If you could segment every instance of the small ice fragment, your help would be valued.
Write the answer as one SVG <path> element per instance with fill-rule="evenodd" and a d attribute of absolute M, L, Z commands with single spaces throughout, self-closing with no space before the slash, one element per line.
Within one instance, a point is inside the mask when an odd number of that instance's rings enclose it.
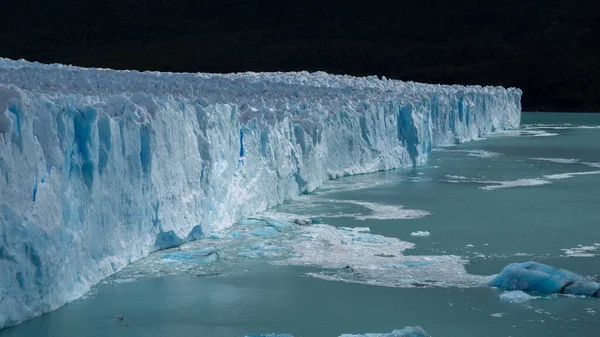
<path fill-rule="evenodd" d="M 506 314 L 504 313 L 494 313 L 489 316 L 491 316 L 497 318 L 501 318 Z"/>
<path fill-rule="evenodd" d="M 377 333 L 355 334 L 343 334 L 338 337 L 430 337 L 422 328 L 418 326 L 414 327 L 409 326 L 402 329 L 396 330 L 391 331 L 393 332 L 387 333 Z"/>
<path fill-rule="evenodd" d="M 532 296 L 522 291 L 508 291 L 500 295 L 500 299 L 506 301 L 516 303 L 520 303 L 528 301 L 537 297 Z"/>
<path fill-rule="evenodd" d="M 471 248 L 473 248 L 475 246 L 471 244 L 467 244 L 466 247 Z"/>
<path fill-rule="evenodd" d="M 410 235 L 414 237 L 428 237 L 430 236 L 430 232 L 428 231 L 419 231 L 415 232 L 412 232 Z"/>
<path fill-rule="evenodd" d="M 260 227 L 252 230 L 252 235 L 260 237 L 270 237 L 279 235 L 279 231 L 276 228 L 272 227 Z"/>

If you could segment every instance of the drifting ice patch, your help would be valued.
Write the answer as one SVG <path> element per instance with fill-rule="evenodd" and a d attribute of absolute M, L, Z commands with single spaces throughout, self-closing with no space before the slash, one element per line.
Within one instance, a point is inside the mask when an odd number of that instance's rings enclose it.
<path fill-rule="evenodd" d="M 255 230 L 276 229 L 264 226 L 274 219 L 263 219 L 254 228 L 250 227 L 244 222 L 224 231 L 222 239 L 217 240 L 205 238 L 162 253 L 158 252 L 127 267 L 113 277 L 112 281 L 125 278 L 155 277 L 166 275 L 210 275 L 236 272 L 240 259 L 256 259 L 279 265 L 307 266 L 320 268 L 324 271 L 306 274 L 320 279 L 394 287 L 467 287 L 482 286 L 489 281 L 489 277 L 469 275 L 463 266 L 468 262 L 457 256 L 404 256 L 403 251 L 412 248 L 414 244 L 397 239 L 374 234 L 366 227 L 335 227 L 324 224 L 299 225 L 292 223 L 275 236 L 254 236 Z M 219 258 L 207 264 L 204 255 L 215 251 Z M 240 232 L 240 239 L 233 239 L 228 231 Z M 192 260 L 197 256 L 204 260 L 196 262 Z M 212 246 L 211 251 L 203 248 L 208 244 Z M 184 260 L 173 264 L 173 259 Z"/>
<path fill-rule="evenodd" d="M 468 180 L 469 178 L 463 176 L 451 175 L 446 175 L 447 178 L 455 180 Z"/>
<path fill-rule="evenodd" d="M 317 225 L 304 228 L 300 241 L 296 244 L 292 244 L 293 257 L 277 262 L 281 264 L 319 267 L 329 269 L 321 272 L 308 273 L 307 275 L 325 280 L 395 287 L 446 287 L 450 286 L 463 287 L 482 286 L 490 278 L 468 274 L 464 268 L 466 261 L 459 257 L 450 255 L 442 256 L 403 256 L 402 252 L 407 249 L 412 248 L 413 244 L 401 241 L 395 238 L 390 238 L 359 231 L 340 230 L 326 225 Z"/>
<path fill-rule="evenodd" d="M 570 123 L 567 123 L 563 124 L 532 124 L 524 125 L 525 128 L 548 129 L 560 130 L 577 129 L 600 129 L 600 126 L 594 125 L 589 126 L 585 125 L 581 125 L 577 126 L 569 124 Z"/>
<path fill-rule="evenodd" d="M 540 297 L 532 296 L 522 291 L 518 290 L 516 291 L 512 291 L 504 292 L 504 293 L 500 295 L 500 299 L 506 301 L 516 303 L 520 303 L 529 301 L 533 299 L 539 298 Z"/>
<path fill-rule="evenodd" d="M 578 245 L 577 247 L 565 249 L 561 249 L 564 253 L 564 257 L 594 257 L 600 254 L 600 243 L 594 243 L 594 245 L 588 246 Z"/>
<path fill-rule="evenodd" d="M 595 175 L 596 175 L 600 174 L 600 171 L 586 171 L 582 172 L 573 172 L 557 174 L 549 175 L 542 176 L 546 179 L 554 180 L 558 180 L 572 178 L 576 176 Z"/>
<path fill-rule="evenodd" d="M 578 159 L 574 159 L 556 158 L 530 158 L 531 160 L 544 161 L 553 162 L 551 163 L 570 164 L 579 163 L 579 161 Z"/>
<path fill-rule="evenodd" d="M 354 218 L 358 220 L 383 220 L 406 219 L 417 219 L 431 214 L 430 212 L 421 210 L 406 209 L 400 205 L 385 205 L 374 203 L 345 200 L 341 202 L 362 206 L 372 211 L 372 214 L 364 215 L 354 215 Z"/>
<path fill-rule="evenodd" d="M 491 152 L 483 150 L 455 150 L 444 148 L 437 148 L 439 149 L 434 149 L 435 152 L 448 152 L 463 153 L 467 153 L 468 156 L 476 157 L 481 158 L 492 158 L 497 157 L 501 155 L 500 153 Z"/>
<path fill-rule="evenodd" d="M 495 132 L 494 135 L 499 136 L 509 136 L 532 137 L 541 137 L 558 136 L 558 134 L 556 133 L 550 133 L 543 130 L 527 129 L 524 130 L 522 129 L 518 130 L 503 130 Z"/>
<path fill-rule="evenodd" d="M 583 162 L 578 159 L 553 158 L 529 158 L 533 160 L 544 161 L 545 161 L 562 164 L 579 164 L 589 166 L 589 167 L 600 168 L 600 163 L 588 162 Z"/>
<path fill-rule="evenodd" d="M 418 327 L 406 327 L 402 329 L 398 330 L 394 330 L 389 333 L 377 333 L 355 334 L 343 334 L 338 337 L 430 337 L 421 327 L 417 326 Z"/>
<path fill-rule="evenodd" d="M 430 236 L 430 232 L 428 231 L 419 231 L 415 232 L 412 232 L 410 235 L 414 237 L 428 237 Z"/>
<path fill-rule="evenodd" d="M 410 326 L 398 330 L 394 330 L 389 333 L 377 333 L 355 334 L 343 334 L 338 337 L 431 337 L 420 327 L 410 327 Z M 250 334 L 243 337 L 293 337 L 292 335 L 288 334 Z"/>
<path fill-rule="evenodd" d="M 353 218 L 357 220 L 405 220 L 421 218 L 430 215 L 431 213 L 423 210 L 409 209 L 401 205 L 387 205 L 375 203 L 350 200 L 320 199 L 318 195 L 311 195 L 312 199 L 295 202 L 293 206 L 294 211 L 305 214 L 303 216 L 293 213 L 287 213 L 283 211 L 269 211 L 262 213 L 262 217 L 285 219 L 289 222 L 300 217 L 305 219 L 332 218 Z M 356 207 L 352 208 L 352 213 L 347 212 L 346 205 L 355 205 L 363 207 L 367 210 L 361 213 L 356 212 Z"/>
<path fill-rule="evenodd" d="M 507 188 L 539 186 L 551 184 L 550 181 L 537 178 L 533 178 L 531 179 L 521 179 L 510 181 L 486 181 L 481 183 L 494 184 L 492 185 L 484 186 L 478 188 L 485 190 L 491 190 Z"/>

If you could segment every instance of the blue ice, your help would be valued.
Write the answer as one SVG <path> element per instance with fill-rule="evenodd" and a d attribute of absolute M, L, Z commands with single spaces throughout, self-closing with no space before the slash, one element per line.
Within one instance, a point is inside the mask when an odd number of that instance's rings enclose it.
<path fill-rule="evenodd" d="M 600 297 L 600 283 L 595 282 L 581 275 L 562 269 L 531 261 L 522 263 L 512 263 L 505 267 L 500 274 L 495 277 L 490 281 L 489 285 L 495 287 L 506 290 L 519 290 L 529 292 L 537 292 L 545 294 L 552 294 L 557 293 Z"/>

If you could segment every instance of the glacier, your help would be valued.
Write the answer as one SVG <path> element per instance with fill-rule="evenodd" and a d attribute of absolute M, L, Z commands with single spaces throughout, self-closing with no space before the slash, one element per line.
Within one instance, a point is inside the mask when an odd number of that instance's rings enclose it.
<path fill-rule="evenodd" d="M 488 133 L 519 127 L 522 91 L 515 88 L 422 84 L 375 77 L 356 77 L 318 72 L 209 74 L 142 72 L 82 68 L 57 64 L 49 65 L 0 58 L 0 329 L 52 310 L 81 296 L 101 280 L 154 251 L 179 245 L 229 227 L 231 223 L 318 188 L 325 181 L 345 176 L 423 164 L 433 148 L 476 139 Z M 273 234 L 267 230 L 256 234 Z"/>

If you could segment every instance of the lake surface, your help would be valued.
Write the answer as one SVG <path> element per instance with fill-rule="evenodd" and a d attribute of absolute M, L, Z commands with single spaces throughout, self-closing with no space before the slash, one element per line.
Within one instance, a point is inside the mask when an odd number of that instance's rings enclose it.
<path fill-rule="evenodd" d="M 243 336 L 250 333 L 290 333 L 297 337 L 338 336 L 343 333 L 389 332 L 409 325 L 422 327 L 433 336 L 570 336 L 600 336 L 600 299 L 547 295 L 517 304 L 500 299 L 503 291 L 485 286 L 486 281 L 509 263 L 533 260 L 587 275 L 600 275 L 600 114 L 524 113 L 521 130 L 502 133 L 482 140 L 434 151 L 427 166 L 338 179 L 318 190 L 205 239 L 157 253 L 126 268 L 96 287 L 88 296 L 48 314 L 0 331 L 0 336 Z"/>

